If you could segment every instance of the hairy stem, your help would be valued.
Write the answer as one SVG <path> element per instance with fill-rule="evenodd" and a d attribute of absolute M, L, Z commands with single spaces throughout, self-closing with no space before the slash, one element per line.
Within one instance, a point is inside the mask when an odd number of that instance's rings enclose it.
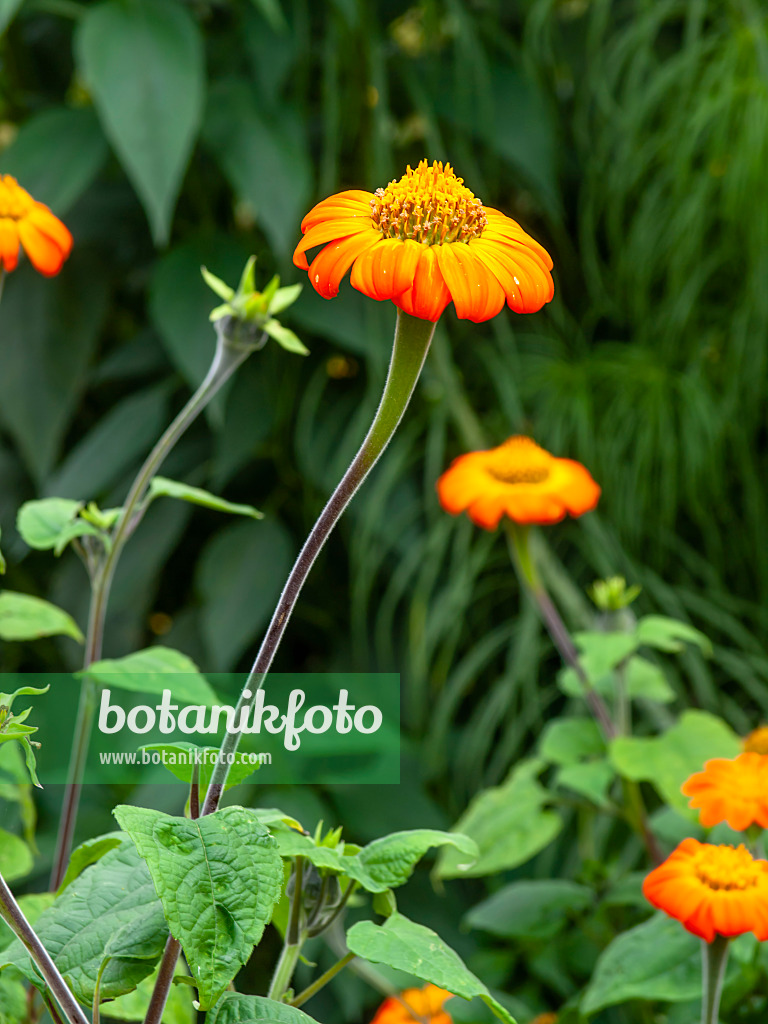
<path fill-rule="evenodd" d="M 262 686 L 302 587 L 322 546 L 349 503 L 388 444 L 400 422 L 414 390 L 426 357 L 436 324 L 413 317 L 398 310 L 393 349 L 387 378 L 381 400 L 372 424 L 358 452 L 313 527 L 291 571 L 237 705 L 237 722 L 244 707 L 250 708 L 256 692 Z M 202 812 L 205 816 L 217 810 L 229 770 L 228 757 L 218 757 L 207 792 Z M 145 1024 L 159 1024 L 168 994 L 171 979 L 158 977 L 152 999 L 160 1008 L 160 1016 L 146 1018 Z M 237 751 L 239 733 L 226 733 L 219 752 L 224 756 Z M 290 956 L 284 948 L 281 960 Z"/>
<path fill-rule="evenodd" d="M 256 344 L 235 343 L 229 333 L 236 328 L 228 317 L 217 323 L 217 342 L 215 354 L 206 378 L 156 444 L 136 476 L 111 536 L 109 548 L 93 579 L 83 668 L 87 668 L 101 657 L 105 621 L 111 586 L 123 547 L 143 517 L 147 505 L 141 505 L 153 478 L 177 442 L 248 355 L 263 343 L 265 336 Z M 56 890 L 63 879 L 72 845 L 84 772 L 100 687 L 87 677 L 82 684 L 66 787 L 60 820 L 50 888 Z"/>
<path fill-rule="evenodd" d="M 0 874 L 0 915 L 23 944 L 39 970 L 48 988 L 69 1024 L 88 1024 L 88 1020 L 41 941 L 27 920 L 4 879 Z"/>
<path fill-rule="evenodd" d="M 711 943 L 703 942 L 702 949 L 703 989 L 702 1012 L 702 1024 L 718 1024 L 720 1000 L 729 950 L 729 939 L 724 936 L 717 934 Z"/>

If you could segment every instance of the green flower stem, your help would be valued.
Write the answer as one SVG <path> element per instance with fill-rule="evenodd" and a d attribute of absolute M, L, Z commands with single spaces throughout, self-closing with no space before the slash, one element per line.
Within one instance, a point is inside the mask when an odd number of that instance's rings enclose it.
<path fill-rule="evenodd" d="M 349 503 L 386 447 L 400 422 L 414 390 L 426 357 L 436 325 L 398 311 L 391 361 L 380 404 L 365 440 L 313 527 L 291 571 L 237 705 L 238 714 L 255 699 L 256 691 L 262 686 L 302 587 L 322 546 Z M 145 1024 L 159 1024 L 172 979 L 176 955 L 167 946 L 160 970 L 172 956 L 171 971 L 158 977 L 152 999 L 155 1015 L 146 1014 Z M 203 815 L 215 812 L 224 789 L 229 769 L 228 757 L 217 758 L 202 811 Z M 269 993 L 282 983 L 282 974 L 290 969 L 290 977 L 295 966 L 289 963 L 293 956 L 298 959 L 298 947 L 285 945 L 283 951 Z M 227 733 L 219 751 L 223 755 L 236 752 L 240 735 Z"/>
<path fill-rule="evenodd" d="M 289 1002 L 290 1006 L 299 1007 L 305 1003 L 324 987 L 354 959 L 356 954 L 349 952 L 318 978 L 310 985 Z"/>
<path fill-rule="evenodd" d="M 702 1024 L 718 1024 L 720 1002 L 729 949 L 729 939 L 724 936 L 717 934 L 711 943 L 702 942 L 703 997 L 702 1004 Z"/>
<path fill-rule="evenodd" d="M 297 966 L 304 938 L 302 934 L 295 945 L 285 941 L 267 994 L 267 998 L 282 1001 L 284 995 L 289 988 L 293 974 Z"/>
<path fill-rule="evenodd" d="M 239 324 L 230 317 L 217 322 L 217 344 L 212 364 L 203 382 L 156 444 L 136 476 L 110 538 L 110 545 L 101 564 L 94 572 L 83 668 L 86 668 L 101 657 L 105 621 L 111 586 L 123 547 L 142 519 L 146 508 L 142 503 L 151 482 L 171 450 L 224 384 L 252 352 L 265 342 L 266 334 L 256 342 L 238 337 Z M 63 879 L 71 849 L 78 810 L 82 781 L 99 694 L 98 684 L 86 678 L 82 684 L 64 799 L 60 820 L 50 888 L 56 890 Z"/>
<path fill-rule="evenodd" d="M 529 528 L 507 519 L 506 523 L 513 561 L 520 580 L 537 605 L 542 619 L 565 664 L 572 668 L 582 685 L 585 699 L 606 740 L 610 741 L 615 735 L 615 729 L 606 705 L 600 696 L 594 689 L 582 665 L 576 648 L 567 629 L 540 578 L 532 557 L 529 542 Z"/>
<path fill-rule="evenodd" d="M 582 685 L 584 697 L 608 744 L 617 736 L 616 730 L 608 710 L 600 695 L 593 688 L 580 660 L 578 652 L 565 624 L 541 581 L 532 556 L 529 541 L 529 528 L 508 520 L 506 524 L 512 558 L 520 581 L 536 603 L 545 626 L 564 663 L 573 669 Z M 624 780 L 624 789 L 630 824 L 639 832 L 652 863 L 659 864 L 664 859 L 658 843 L 647 822 L 647 816 L 638 784 Z"/>
<path fill-rule="evenodd" d="M 237 706 L 237 714 L 253 705 L 257 692 L 262 686 L 302 587 L 322 546 L 349 503 L 390 441 L 407 407 L 424 363 L 434 331 L 435 324 L 398 311 L 397 324 L 388 376 L 377 412 L 365 440 L 312 529 L 291 571 Z M 213 813 L 218 806 L 229 770 L 228 757 L 220 757 L 215 765 L 204 805 L 203 814 Z M 240 736 L 236 733 L 228 733 L 222 743 L 221 754 L 226 755 L 236 752 Z"/>
<path fill-rule="evenodd" d="M 6 276 L 6 272 L 4 267 L 0 267 L 0 301 L 2 298 Z"/>
<path fill-rule="evenodd" d="M 88 1020 L 41 941 L 27 920 L 1 874 L 0 876 L 0 915 L 23 944 L 39 970 L 49 990 L 52 994 L 69 1024 L 88 1024 Z"/>

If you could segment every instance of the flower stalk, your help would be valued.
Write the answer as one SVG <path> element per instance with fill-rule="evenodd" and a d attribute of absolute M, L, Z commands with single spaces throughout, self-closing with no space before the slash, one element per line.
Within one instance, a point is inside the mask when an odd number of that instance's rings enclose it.
<path fill-rule="evenodd" d="M 711 942 L 702 941 L 703 996 L 702 1003 L 702 1024 L 718 1024 L 719 1018 L 719 1009 L 729 949 L 729 938 L 718 933 Z"/>
<path fill-rule="evenodd" d="M 8 925 L 25 947 L 61 1010 L 68 1024 L 88 1024 L 88 1020 L 46 949 L 23 913 L 2 875 L 0 875 L 0 916 Z"/>
<path fill-rule="evenodd" d="M 263 346 L 267 335 L 256 336 L 244 325 L 228 316 L 216 322 L 217 342 L 214 357 L 205 379 L 153 448 L 135 478 L 112 534 L 101 564 L 95 570 L 92 581 L 91 598 L 83 668 L 87 668 L 101 657 L 107 607 L 114 575 L 124 546 L 141 521 L 148 505 L 143 501 L 152 480 L 175 445 L 230 377 L 252 352 Z M 98 684 L 86 678 L 82 683 L 67 782 L 60 821 L 50 887 L 55 891 L 62 882 L 71 850 L 84 772 L 99 693 Z"/>

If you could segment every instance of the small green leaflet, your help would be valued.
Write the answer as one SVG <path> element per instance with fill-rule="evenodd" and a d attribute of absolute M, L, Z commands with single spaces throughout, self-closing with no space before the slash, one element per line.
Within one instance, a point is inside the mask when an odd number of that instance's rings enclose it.
<path fill-rule="evenodd" d="M 232 503 L 205 490 L 162 477 L 157 476 L 152 479 L 149 490 L 149 500 L 162 496 L 169 497 L 184 501 L 218 511 L 241 515 L 256 519 L 263 519 L 263 513 L 249 505 Z"/>

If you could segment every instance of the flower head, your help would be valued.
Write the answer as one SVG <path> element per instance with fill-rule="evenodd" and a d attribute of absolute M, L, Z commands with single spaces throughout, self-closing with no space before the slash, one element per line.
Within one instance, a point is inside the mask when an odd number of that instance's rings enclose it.
<path fill-rule="evenodd" d="M 354 189 L 331 196 L 316 205 L 301 223 L 304 236 L 294 252 L 294 265 L 308 270 L 312 286 L 326 299 L 337 295 L 342 278 L 352 266 L 351 283 L 356 289 L 377 300 L 391 299 L 403 312 L 435 322 L 452 300 L 459 318 L 480 322 L 499 314 L 506 300 L 510 308 L 518 312 L 536 312 L 553 297 L 552 260 L 545 250 L 515 222 L 495 209 L 483 206 L 447 163 L 422 161 L 415 170 L 409 166 L 404 177 L 373 193 Z M 325 246 L 308 266 L 306 251 L 321 245 Z"/>
<path fill-rule="evenodd" d="M 680 921 L 687 930 L 711 943 L 717 934 L 728 937 L 752 931 L 760 941 L 768 939 L 768 861 L 755 859 L 743 845 L 737 846 L 703 844 L 691 837 L 682 841 L 667 859 L 647 876 L 643 885 L 643 893 L 652 905 Z"/>
<path fill-rule="evenodd" d="M 700 810 L 700 822 L 705 827 L 711 827 L 725 820 L 733 830 L 742 831 L 755 824 L 768 829 L 768 756 L 750 750 L 733 759 L 719 758 L 708 761 L 702 771 L 691 776 L 682 786 L 682 792 L 691 798 L 690 807 Z"/>
<path fill-rule="evenodd" d="M 372 1024 L 452 1024 L 452 1018 L 443 1008 L 444 1002 L 453 997 L 451 993 L 432 984 L 428 984 L 423 987 L 404 990 L 399 996 L 393 996 L 385 999 L 374 1016 Z"/>
<path fill-rule="evenodd" d="M 560 521 L 567 513 L 578 516 L 596 507 L 601 490 L 586 468 L 575 460 L 554 457 L 528 437 L 514 435 L 497 448 L 469 453 L 457 458 L 439 480 L 437 486 L 440 503 L 449 513 L 456 514 L 466 511 L 476 525 L 489 529 L 495 529 L 504 514 L 519 524 L 547 524 Z"/>
<path fill-rule="evenodd" d="M 743 748 L 745 752 L 754 752 L 759 754 L 768 755 L 768 725 L 762 725 L 748 734 L 743 741 Z"/>
<path fill-rule="evenodd" d="M 72 248 L 72 236 L 64 224 L 43 204 L 35 200 L 9 175 L 0 175 L 0 268 L 10 272 L 17 268 L 19 247 L 21 245 L 35 268 L 46 276 L 57 275 Z"/>

